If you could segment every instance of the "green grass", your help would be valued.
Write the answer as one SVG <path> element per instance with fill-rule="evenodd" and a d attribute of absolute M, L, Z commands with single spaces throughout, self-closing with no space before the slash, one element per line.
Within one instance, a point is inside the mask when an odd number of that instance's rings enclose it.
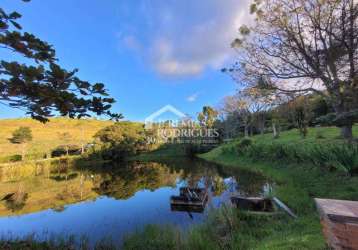
<path fill-rule="evenodd" d="M 317 135 L 321 135 L 325 138 L 319 139 L 318 140 L 318 141 L 325 142 L 341 142 L 339 128 L 335 127 L 318 127 L 314 128 L 309 128 L 307 137 L 303 140 L 297 129 L 293 129 L 288 131 L 283 132 L 280 137 L 280 138 L 274 140 L 276 141 L 284 143 L 292 143 L 305 141 L 306 142 L 311 142 L 315 143 L 317 140 Z M 272 134 L 263 134 L 265 135 L 260 135 L 254 136 L 254 139 L 258 141 L 264 140 L 265 141 L 269 141 L 273 138 Z M 353 126 L 353 134 L 356 138 L 358 135 L 358 125 Z"/>
<path fill-rule="evenodd" d="M 75 249 L 85 250 L 89 249 L 98 250 L 111 250 L 117 249 L 114 244 L 112 240 L 108 239 L 104 239 L 98 242 L 93 246 L 89 243 L 89 239 L 85 236 L 80 238 L 81 239 L 76 240 L 74 236 L 66 236 L 60 235 L 54 236 L 50 236 L 45 239 L 40 241 L 36 239 L 36 235 L 29 235 L 29 236 L 22 238 L 4 239 L 3 241 L 0 237 L 0 249 L 8 250 L 22 250 L 26 249 L 37 250 L 42 250 Z"/>
<path fill-rule="evenodd" d="M 21 153 L 21 146 L 17 144 L 12 144 L 9 140 L 11 137 L 14 130 L 21 126 L 31 127 L 33 139 L 27 146 L 27 150 L 28 158 L 42 158 L 44 154 L 49 154 L 50 151 L 60 145 L 67 144 L 78 144 L 91 142 L 95 133 L 101 129 L 114 123 L 110 121 L 104 121 L 92 119 L 83 119 L 83 120 L 63 118 L 52 118 L 49 122 L 44 124 L 29 118 L 25 118 L 21 119 L 6 119 L 0 120 L 0 162 L 4 162 L 9 161 L 9 157 Z M 69 133 L 72 141 L 66 142 L 58 135 L 65 132 Z"/>

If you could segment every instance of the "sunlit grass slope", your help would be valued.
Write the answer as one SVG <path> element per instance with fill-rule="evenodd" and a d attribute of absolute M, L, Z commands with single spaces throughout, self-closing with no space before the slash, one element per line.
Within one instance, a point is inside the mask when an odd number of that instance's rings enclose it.
<path fill-rule="evenodd" d="M 9 141 L 14 130 L 21 126 L 31 127 L 33 139 L 27 146 L 27 155 L 36 154 L 47 153 L 52 149 L 58 146 L 66 143 L 77 144 L 89 142 L 93 140 L 93 135 L 99 130 L 113 123 L 114 122 L 91 119 L 77 120 L 79 119 L 57 118 L 53 118 L 48 122 L 44 124 L 29 118 L 25 118 L 21 119 L 6 119 L 0 120 L 0 157 L 18 154 L 21 150 L 19 145 L 13 144 Z M 60 136 L 60 134 L 65 132 L 69 133 L 71 137 L 71 141 L 65 143 Z"/>

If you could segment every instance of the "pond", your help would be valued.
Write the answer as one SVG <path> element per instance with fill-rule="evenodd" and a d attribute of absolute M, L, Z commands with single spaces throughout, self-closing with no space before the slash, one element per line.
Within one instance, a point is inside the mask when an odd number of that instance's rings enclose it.
<path fill-rule="evenodd" d="M 217 208 L 222 204 L 228 202 L 231 195 L 238 195 L 261 196 L 271 188 L 270 182 L 262 176 L 249 172 L 226 168 L 199 160 L 177 159 L 170 162 L 133 162 L 117 164 L 109 163 L 83 168 L 59 163 L 54 166 L 40 165 L 35 167 L 0 169 L 0 234 L 4 237 L 22 237 L 33 233 L 39 239 L 59 234 L 63 235 L 86 236 L 93 242 L 108 237 L 119 244 L 124 235 L 142 228 L 147 224 L 173 224 L 184 230 L 193 224 L 202 222 L 210 209 Z M 170 206 L 170 196 L 179 195 L 180 187 L 196 187 L 203 188 L 208 191 L 208 200 L 201 211 L 180 211 Z"/>

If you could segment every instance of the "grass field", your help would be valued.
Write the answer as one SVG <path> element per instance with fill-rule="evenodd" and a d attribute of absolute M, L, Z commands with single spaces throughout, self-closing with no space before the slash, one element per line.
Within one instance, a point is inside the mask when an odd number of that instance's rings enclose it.
<path fill-rule="evenodd" d="M 33 139 L 27 146 L 27 154 L 32 155 L 38 155 L 47 153 L 56 147 L 67 143 L 74 144 L 78 144 L 90 142 L 93 140 L 93 135 L 99 130 L 113 123 L 110 121 L 104 121 L 92 119 L 83 119 L 83 120 L 63 118 L 52 118 L 49 122 L 44 124 L 29 118 L 24 118 L 22 119 L 6 119 L 0 120 L 0 158 L 12 155 L 19 154 L 21 151 L 20 145 L 16 144 L 12 144 L 9 140 L 11 137 L 13 131 L 21 126 L 30 127 L 32 131 Z M 71 137 L 70 141 L 64 142 L 60 135 L 60 134 L 65 132 L 69 133 Z"/>
<path fill-rule="evenodd" d="M 298 129 L 294 129 L 287 131 L 283 132 L 279 138 L 274 140 L 276 141 L 286 143 L 293 143 L 300 142 L 315 143 L 317 139 L 320 141 L 338 142 L 342 142 L 342 139 L 340 139 L 340 132 L 339 128 L 335 127 L 317 127 L 313 128 L 309 128 L 307 136 L 304 140 L 300 135 Z M 269 141 L 272 140 L 272 134 L 265 134 L 263 135 L 258 135 L 253 137 L 253 139 L 258 141 L 261 140 Z M 353 127 L 353 135 L 358 138 L 358 124 Z"/>

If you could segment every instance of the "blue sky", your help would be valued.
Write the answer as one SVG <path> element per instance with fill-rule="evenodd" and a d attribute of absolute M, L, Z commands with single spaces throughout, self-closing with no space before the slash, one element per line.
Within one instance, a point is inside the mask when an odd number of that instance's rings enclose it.
<path fill-rule="evenodd" d="M 126 119 L 140 121 L 163 106 L 170 104 L 183 112 L 193 116 L 205 105 L 216 106 L 225 95 L 234 93 L 237 86 L 228 76 L 220 72 L 220 68 L 233 62 L 235 55 L 229 44 L 234 39 L 239 26 L 248 20 L 248 7 L 247 0 L 175 0 L 60 0 L 32 0 L 29 4 L 18 0 L 1 0 L 1 7 L 8 11 L 16 10 L 24 16 L 19 20 L 25 30 L 54 45 L 61 65 L 67 69 L 78 68 L 80 77 L 91 82 L 103 82 L 117 102 L 113 107 L 113 111 L 122 113 Z M 8 118 L 24 116 L 20 111 L 0 106 L 0 118 Z M 11 60 L 13 56 L 0 50 L 0 59 Z"/>

